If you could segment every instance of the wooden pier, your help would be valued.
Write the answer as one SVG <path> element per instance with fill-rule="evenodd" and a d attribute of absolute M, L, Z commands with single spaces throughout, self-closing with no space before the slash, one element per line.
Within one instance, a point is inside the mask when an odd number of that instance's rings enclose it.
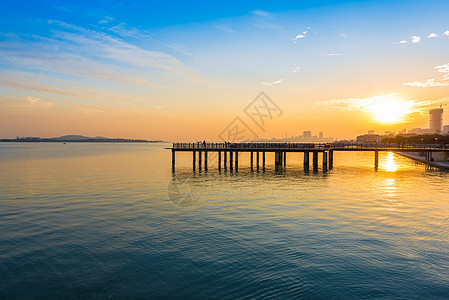
<path fill-rule="evenodd" d="M 202 143 L 199 142 L 195 143 L 173 143 L 172 148 L 166 148 L 172 150 L 172 170 L 175 171 L 175 160 L 177 151 L 192 152 L 193 156 L 193 170 L 196 170 L 196 159 L 198 155 L 198 170 L 201 171 L 203 166 L 207 172 L 208 164 L 208 153 L 217 153 L 217 166 L 219 170 L 228 168 L 232 171 L 238 171 L 238 165 L 239 153 L 246 152 L 250 152 L 250 164 L 251 170 L 257 170 L 261 169 L 265 172 L 266 153 L 274 153 L 274 160 L 276 172 L 286 166 L 287 154 L 292 152 L 303 153 L 303 162 L 304 170 L 309 170 L 310 154 L 312 154 L 312 166 L 314 170 L 318 169 L 320 154 L 323 171 L 333 168 L 334 156 L 334 151 L 369 151 L 374 152 L 374 168 L 378 169 L 378 155 L 380 151 L 399 152 L 425 152 L 426 159 L 430 161 L 432 158 L 432 153 L 444 151 L 449 153 L 449 145 L 443 144 L 434 144 L 430 145 L 426 144 L 409 145 L 397 144 L 361 143 L 328 143 L 324 144 L 320 143 Z"/>

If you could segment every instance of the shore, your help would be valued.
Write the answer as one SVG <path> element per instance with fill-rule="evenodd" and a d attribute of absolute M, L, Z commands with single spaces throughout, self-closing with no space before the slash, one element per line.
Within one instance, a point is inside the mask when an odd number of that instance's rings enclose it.
<path fill-rule="evenodd" d="M 420 156 L 419 156 L 417 152 L 406 152 L 408 153 L 402 152 L 396 152 L 396 153 L 405 157 L 407 157 L 420 162 L 426 164 L 437 167 L 442 169 L 449 170 L 449 162 L 445 161 L 429 161 Z"/>

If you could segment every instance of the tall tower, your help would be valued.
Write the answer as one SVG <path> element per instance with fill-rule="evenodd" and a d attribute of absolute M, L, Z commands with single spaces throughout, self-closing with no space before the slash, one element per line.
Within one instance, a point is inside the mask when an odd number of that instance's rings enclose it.
<path fill-rule="evenodd" d="M 442 133 L 443 113 L 443 109 L 441 108 L 437 109 L 433 109 L 429 111 L 430 117 L 430 131 L 433 133 Z"/>

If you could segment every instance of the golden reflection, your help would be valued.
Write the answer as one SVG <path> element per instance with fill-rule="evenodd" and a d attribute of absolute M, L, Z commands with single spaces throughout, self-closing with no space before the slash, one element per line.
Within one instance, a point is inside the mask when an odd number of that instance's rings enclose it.
<path fill-rule="evenodd" d="M 383 163 L 382 168 L 387 171 L 390 172 L 394 172 L 398 170 L 398 166 L 394 158 L 394 154 L 391 152 L 389 152 L 388 155 Z"/>
<path fill-rule="evenodd" d="M 385 180 L 382 185 L 382 189 L 384 193 L 384 198 L 386 201 L 383 206 L 388 210 L 393 211 L 394 211 L 396 206 L 399 206 L 396 202 L 396 190 L 395 179 L 391 178 Z"/>

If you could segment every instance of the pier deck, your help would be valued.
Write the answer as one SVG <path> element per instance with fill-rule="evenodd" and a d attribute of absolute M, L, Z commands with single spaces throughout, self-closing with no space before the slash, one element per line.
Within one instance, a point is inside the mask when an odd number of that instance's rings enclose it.
<path fill-rule="evenodd" d="M 193 167 L 195 170 L 196 164 L 196 152 L 198 152 L 198 166 L 200 170 L 202 166 L 202 159 L 204 153 L 204 167 L 207 171 L 208 157 L 208 153 L 212 152 L 217 154 L 218 168 L 221 169 L 223 161 L 223 167 L 227 168 L 229 159 L 229 168 L 238 171 L 238 154 L 241 152 L 250 152 L 251 156 L 251 169 L 253 169 L 254 163 L 253 159 L 256 155 L 256 166 L 259 170 L 259 156 L 262 155 L 262 168 L 265 169 L 265 153 L 270 152 L 275 152 L 275 166 L 277 170 L 286 164 L 286 154 L 293 152 L 304 153 L 304 168 L 309 169 L 309 153 L 312 153 L 313 168 L 316 169 L 318 165 L 318 152 L 322 155 L 323 170 L 332 169 L 334 159 L 332 154 L 336 151 L 370 151 L 374 152 L 374 165 L 377 170 L 378 166 L 378 151 L 408 152 L 418 152 L 425 153 L 425 160 L 432 161 L 432 152 L 449 152 L 449 145 L 445 144 L 417 144 L 413 145 L 397 144 L 363 143 L 203 143 L 198 142 L 196 143 L 173 143 L 172 147 L 166 148 L 172 150 L 172 167 L 174 172 L 175 166 L 175 153 L 178 151 L 187 151 L 193 153 Z"/>

